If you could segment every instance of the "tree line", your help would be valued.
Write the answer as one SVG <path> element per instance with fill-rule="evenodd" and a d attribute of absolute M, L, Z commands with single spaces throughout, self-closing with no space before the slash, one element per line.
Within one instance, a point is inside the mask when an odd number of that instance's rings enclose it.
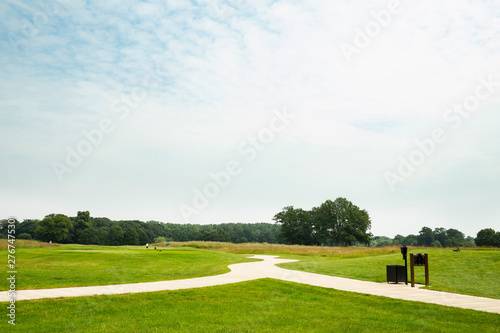
<path fill-rule="evenodd" d="M 78 211 L 77 216 L 69 217 L 63 214 L 49 214 L 43 220 L 26 219 L 22 222 L 15 221 L 16 238 L 23 239 L 33 239 L 48 242 L 105 245 L 143 245 L 147 243 L 153 243 L 157 240 L 166 241 L 190 241 L 195 240 L 229 242 L 237 243 L 254 242 L 280 243 L 279 226 L 274 224 L 266 223 L 233 223 L 204 225 L 165 223 L 154 221 L 145 222 L 137 220 L 129 220 L 113 221 L 105 217 L 91 217 L 89 211 Z M 7 238 L 7 220 L 2 220 L 0 226 L 0 238 Z"/>
<path fill-rule="evenodd" d="M 472 247 L 477 246 L 500 247 L 500 232 L 490 228 L 480 230 L 475 237 L 465 237 L 464 233 L 456 229 L 422 227 L 418 235 L 397 235 L 393 238 L 373 235 L 368 231 L 371 227 L 370 217 L 366 211 L 360 209 L 344 198 L 339 198 L 334 201 L 328 200 L 319 206 L 308 211 L 290 206 L 286 207 L 274 217 L 276 224 L 264 223 L 232 223 L 203 225 L 166 223 L 155 221 L 124 220 L 113 221 L 105 217 L 91 217 L 89 211 L 79 211 L 75 217 L 69 217 L 63 214 L 49 214 L 42 220 L 26 219 L 22 222 L 15 221 L 16 239 L 32 239 L 49 242 L 106 245 L 140 245 L 163 241 L 214 241 L 238 243 L 255 242 L 261 243 L 341 246 L 358 245 L 379 247 L 390 245 L 426 246 L 435 247 Z M 8 219 L 0 220 L 0 238 L 8 238 Z"/>
<path fill-rule="evenodd" d="M 447 229 L 440 227 L 433 230 L 428 227 L 423 227 L 417 235 L 412 234 L 405 236 L 397 234 L 393 239 L 383 236 L 377 236 L 372 238 L 371 246 L 378 247 L 393 245 L 421 246 L 440 247 L 473 247 L 477 246 L 492 247 L 500 247 L 500 233 L 490 228 L 480 230 L 475 238 L 470 236 L 465 237 L 465 234 L 458 230 L 453 228 Z"/>

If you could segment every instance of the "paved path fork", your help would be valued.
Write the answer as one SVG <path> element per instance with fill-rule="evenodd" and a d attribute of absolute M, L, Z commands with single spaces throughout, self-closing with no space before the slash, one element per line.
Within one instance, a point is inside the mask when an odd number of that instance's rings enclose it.
<path fill-rule="evenodd" d="M 402 284 L 396 284 L 378 283 L 331 276 L 280 268 L 275 264 L 297 261 L 286 259 L 277 259 L 277 256 L 261 255 L 256 255 L 250 258 L 261 259 L 262 261 L 229 265 L 231 272 L 220 275 L 178 280 L 123 284 L 117 285 L 60 288 L 31 290 L 20 290 L 16 292 L 16 301 L 20 301 L 47 298 L 70 297 L 134 293 L 197 288 L 228 284 L 265 278 L 270 278 L 321 287 L 380 296 L 411 301 L 416 301 L 496 313 L 500 314 L 500 300 L 437 291 L 417 288 L 412 288 L 408 285 Z M 0 294 L 0 302 L 9 302 L 8 292 L 3 290 Z"/>

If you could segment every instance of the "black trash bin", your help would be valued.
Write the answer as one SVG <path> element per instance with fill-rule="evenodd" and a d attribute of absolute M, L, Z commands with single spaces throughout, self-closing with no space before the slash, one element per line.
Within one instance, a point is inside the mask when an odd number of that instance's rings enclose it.
<path fill-rule="evenodd" d="M 400 282 L 406 282 L 406 269 L 404 265 L 387 265 L 386 272 L 387 270 L 387 282 L 397 283 Z"/>

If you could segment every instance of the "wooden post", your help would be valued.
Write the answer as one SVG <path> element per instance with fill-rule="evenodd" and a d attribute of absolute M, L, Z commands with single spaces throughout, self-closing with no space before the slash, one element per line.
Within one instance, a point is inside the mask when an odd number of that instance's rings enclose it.
<path fill-rule="evenodd" d="M 415 287 L 415 283 L 414 268 L 414 257 L 413 253 L 410 253 L 410 263 L 411 281 L 411 287 Z"/>
<path fill-rule="evenodd" d="M 408 279 L 407 264 L 407 258 L 406 254 L 404 258 L 405 262 L 405 285 L 408 285 Z"/>
<path fill-rule="evenodd" d="M 429 254 L 425 253 L 425 282 L 426 286 L 429 286 L 429 264 L 428 255 Z"/>

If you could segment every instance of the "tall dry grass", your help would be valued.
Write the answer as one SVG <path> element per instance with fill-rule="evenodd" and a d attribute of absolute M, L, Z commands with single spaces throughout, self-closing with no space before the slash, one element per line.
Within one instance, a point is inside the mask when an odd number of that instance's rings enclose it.
<path fill-rule="evenodd" d="M 244 254 L 289 254 L 300 255 L 323 256 L 335 256 L 339 257 L 352 258 L 370 256 L 375 256 L 400 252 L 399 246 L 391 246 L 375 248 L 367 247 L 359 247 L 355 246 L 349 247 L 308 246 L 298 245 L 269 244 L 267 243 L 243 243 L 239 244 L 218 242 L 191 241 L 189 242 L 169 242 L 170 246 L 177 247 L 191 247 L 199 249 L 205 249 L 222 251 L 231 253 Z"/>
<path fill-rule="evenodd" d="M 59 244 L 51 243 L 47 243 L 34 240 L 30 240 L 18 239 L 15 240 L 14 244 L 9 243 L 7 239 L 0 239 L 0 250 L 6 250 L 8 249 L 8 245 L 14 245 L 16 249 L 19 248 L 42 248 L 47 247 L 60 246 Z"/>

